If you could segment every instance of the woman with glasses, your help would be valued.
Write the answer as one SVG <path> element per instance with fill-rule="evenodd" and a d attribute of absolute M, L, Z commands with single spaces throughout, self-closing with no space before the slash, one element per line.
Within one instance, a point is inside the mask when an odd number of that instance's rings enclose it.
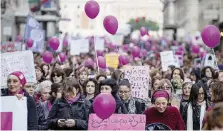
<path fill-rule="evenodd" d="M 55 70 L 54 68 L 51 74 L 50 79 L 52 83 L 63 83 L 65 80 L 65 74 L 63 70 L 59 68 L 55 68 Z"/>
<path fill-rule="evenodd" d="M 192 86 L 189 99 L 189 103 L 182 109 L 183 111 L 182 116 L 184 120 L 185 125 L 187 130 L 200 130 L 202 126 L 202 122 L 206 111 L 208 108 L 207 95 L 205 90 L 204 87 L 203 83 L 199 82 Z"/>
<path fill-rule="evenodd" d="M 169 105 L 177 107 L 179 110 L 180 104 L 180 98 L 176 95 L 174 94 L 174 90 L 172 85 L 170 81 L 167 79 L 162 79 L 160 82 L 159 88 L 157 89 L 161 90 L 165 90 L 169 95 L 170 96 Z"/>
<path fill-rule="evenodd" d="M 123 101 L 128 112 L 128 114 L 142 114 L 144 112 L 145 108 L 145 102 L 144 104 L 140 103 L 137 99 L 132 97 L 131 94 L 131 86 L 128 80 L 129 79 L 124 79 L 120 81 L 119 84 L 119 89 L 118 94 L 122 101 Z"/>

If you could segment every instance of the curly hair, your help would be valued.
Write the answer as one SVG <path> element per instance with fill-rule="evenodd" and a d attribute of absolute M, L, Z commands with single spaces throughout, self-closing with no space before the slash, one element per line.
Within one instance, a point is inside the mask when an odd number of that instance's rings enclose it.
<path fill-rule="evenodd" d="M 94 95 L 96 96 L 99 92 L 98 88 L 98 84 L 96 80 L 92 78 L 89 78 L 89 79 L 85 81 L 83 85 L 83 89 L 84 95 L 87 95 L 86 89 L 88 82 L 93 82 L 95 85 L 95 90 Z"/>
<path fill-rule="evenodd" d="M 118 87 L 117 82 L 113 79 L 109 78 L 109 79 L 102 80 L 99 85 L 99 91 L 101 91 L 101 87 L 105 85 L 110 86 L 112 90 L 111 94 L 112 92 L 112 95 L 116 95 L 118 91 Z"/>

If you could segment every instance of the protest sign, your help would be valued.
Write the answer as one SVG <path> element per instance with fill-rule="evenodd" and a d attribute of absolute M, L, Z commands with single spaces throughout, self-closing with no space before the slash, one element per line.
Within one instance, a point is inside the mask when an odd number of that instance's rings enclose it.
<path fill-rule="evenodd" d="M 87 39 L 81 39 L 80 42 L 81 40 L 79 47 L 81 48 L 79 49 L 81 53 L 88 53 L 89 51 L 89 40 Z"/>
<path fill-rule="evenodd" d="M 7 83 L 7 79 L 8 75 L 14 71 L 20 71 L 25 75 L 27 82 L 31 82 L 36 83 L 36 75 L 34 66 L 34 62 L 33 55 L 31 51 L 16 51 L 18 52 L 4 53 L 2 54 L 0 60 L 1 58 L 1 80 L 2 84 L 0 85 L 5 86 Z"/>
<path fill-rule="evenodd" d="M 0 114 L 1 112 L 1 130 L 27 130 L 27 101 L 26 97 L 21 98 L 23 99 L 18 100 L 18 98 L 14 96 L 3 96 L 5 97 L 1 97 L 0 101 L 2 106 L 1 107 Z M 12 104 L 9 104 L 10 103 Z"/>
<path fill-rule="evenodd" d="M 177 62 L 172 51 L 162 51 L 164 52 L 160 52 L 160 54 L 162 66 L 163 71 L 167 71 L 168 67 L 168 66 L 173 65 L 177 67 L 179 67 L 179 63 L 177 63 Z"/>
<path fill-rule="evenodd" d="M 80 55 L 80 48 L 81 40 L 71 40 L 70 49 L 70 54 L 73 55 Z"/>
<path fill-rule="evenodd" d="M 103 51 L 104 50 L 104 46 L 105 40 L 101 38 L 97 37 L 94 37 L 95 49 L 96 50 L 102 50 Z"/>
<path fill-rule="evenodd" d="M 107 119 L 103 120 L 99 118 L 96 114 L 91 114 L 89 117 L 88 126 L 88 130 L 143 130 L 145 129 L 145 125 L 146 119 L 145 115 L 127 114 L 114 114 Z"/>
<path fill-rule="evenodd" d="M 116 53 L 109 53 L 111 54 L 107 54 L 105 55 L 106 61 L 106 63 L 107 67 L 116 68 L 117 68 L 119 63 L 119 58 L 118 60 L 119 55 Z"/>
<path fill-rule="evenodd" d="M 117 35 L 112 35 L 108 37 L 112 40 L 111 41 L 114 45 L 121 46 L 123 43 L 124 39 L 124 35 L 119 34 Z"/>
<path fill-rule="evenodd" d="M 217 64 L 216 66 L 216 59 L 214 54 L 207 53 L 205 56 L 204 63 L 204 67 L 207 66 L 209 66 L 213 68 L 216 68 Z"/>
<path fill-rule="evenodd" d="M 128 79 L 129 80 L 131 84 L 132 94 L 133 97 L 144 99 L 148 99 L 149 95 L 149 91 L 151 87 L 151 85 L 149 81 L 150 80 L 149 71 L 149 67 L 143 66 L 126 66 L 124 69 L 124 78 Z"/>

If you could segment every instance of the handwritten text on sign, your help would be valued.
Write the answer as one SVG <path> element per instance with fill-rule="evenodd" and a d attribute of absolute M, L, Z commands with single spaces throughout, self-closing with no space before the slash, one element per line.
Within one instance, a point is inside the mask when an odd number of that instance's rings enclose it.
<path fill-rule="evenodd" d="M 144 130 L 145 128 L 145 124 L 146 120 L 145 115 L 127 114 L 113 114 L 112 116 L 107 119 L 103 120 L 96 116 L 98 115 L 95 114 L 91 114 L 89 117 L 88 126 L 88 130 Z"/>
<path fill-rule="evenodd" d="M 21 71 L 25 75 L 27 82 L 31 82 L 36 83 L 36 76 L 35 72 L 34 65 L 33 55 L 31 51 L 16 51 L 18 52 L 7 53 L 3 53 L 0 59 L 1 59 L 1 69 L 2 73 L 1 75 L 2 85 L 5 86 L 6 84 L 8 75 L 14 71 Z"/>
<path fill-rule="evenodd" d="M 128 66 L 124 69 L 125 77 L 125 78 L 129 80 L 131 84 L 132 93 L 133 97 L 135 97 L 143 99 L 147 99 L 149 97 L 148 94 L 150 87 L 149 78 L 150 80 L 149 71 L 149 67 L 141 66 Z"/>

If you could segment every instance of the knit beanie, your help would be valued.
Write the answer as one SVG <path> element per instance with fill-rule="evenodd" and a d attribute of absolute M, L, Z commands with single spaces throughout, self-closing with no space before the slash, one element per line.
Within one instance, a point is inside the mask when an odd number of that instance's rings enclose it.
<path fill-rule="evenodd" d="M 16 72 L 13 72 L 8 76 L 12 75 L 16 76 L 19 80 L 23 87 L 26 83 L 26 79 L 23 73 L 19 71 L 14 71 Z"/>

